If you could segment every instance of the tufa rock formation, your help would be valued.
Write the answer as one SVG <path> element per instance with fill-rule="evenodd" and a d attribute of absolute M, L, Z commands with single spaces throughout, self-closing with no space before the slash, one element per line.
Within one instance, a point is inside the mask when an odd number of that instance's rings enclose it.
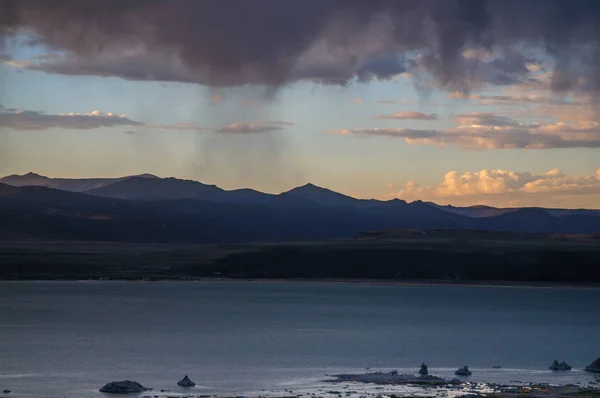
<path fill-rule="evenodd" d="M 127 380 L 125 381 L 111 382 L 107 384 L 100 389 L 100 392 L 106 393 L 117 394 L 121 394 L 140 393 L 146 391 L 151 390 L 151 388 L 147 388 L 136 382 Z"/>

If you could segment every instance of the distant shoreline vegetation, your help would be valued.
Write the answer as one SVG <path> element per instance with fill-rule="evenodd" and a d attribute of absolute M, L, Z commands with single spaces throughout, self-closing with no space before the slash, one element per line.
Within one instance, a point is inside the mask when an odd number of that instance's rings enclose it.
<path fill-rule="evenodd" d="M 417 284 L 434 284 L 527 285 L 544 286 L 565 285 L 600 287 L 600 243 L 595 237 L 575 236 L 550 236 L 496 232 L 462 231 L 416 231 L 412 230 L 363 234 L 351 239 L 326 240 L 280 243 L 262 243 L 206 245 L 143 244 L 55 241 L 0 241 L 0 280 L 182 280 L 208 280 L 221 279 L 244 280 L 297 280 L 341 282 Z"/>

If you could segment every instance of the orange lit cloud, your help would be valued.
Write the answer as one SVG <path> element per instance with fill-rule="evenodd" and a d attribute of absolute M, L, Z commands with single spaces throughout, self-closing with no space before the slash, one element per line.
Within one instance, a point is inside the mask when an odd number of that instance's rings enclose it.
<path fill-rule="evenodd" d="M 596 148 L 600 147 L 600 123 L 596 122 L 552 123 L 539 123 L 525 124 L 511 118 L 490 113 L 479 113 L 458 114 L 452 118 L 458 125 L 452 128 L 438 130 L 434 129 L 382 128 L 354 129 L 336 129 L 329 132 L 366 138 L 371 137 L 380 137 L 402 139 L 408 144 L 413 145 L 457 146 L 464 149 L 474 150 L 493 149 L 530 149 L 575 148 L 579 147 Z"/>
<path fill-rule="evenodd" d="M 529 172 L 521 172 L 497 169 L 462 173 L 451 171 L 446 174 L 440 184 L 432 186 L 422 186 L 414 181 L 409 181 L 402 190 L 390 194 L 389 198 L 398 198 L 408 200 L 423 200 L 460 205 L 486 204 L 496 206 L 529 206 L 534 204 L 548 206 L 558 206 L 600 208 L 600 167 L 593 175 L 569 176 L 556 169 L 540 174 Z"/>
<path fill-rule="evenodd" d="M 377 115 L 373 118 L 380 119 L 388 119 L 411 120 L 437 120 L 438 118 L 436 114 L 428 114 L 420 112 L 408 111 L 410 112 L 397 112 L 393 114 L 387 115 Z"/>

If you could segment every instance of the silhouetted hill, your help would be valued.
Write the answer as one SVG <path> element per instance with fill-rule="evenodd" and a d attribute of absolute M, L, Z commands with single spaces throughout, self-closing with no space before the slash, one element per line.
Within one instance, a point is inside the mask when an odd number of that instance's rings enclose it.
<path fill-rule="evenodd" d="M 0 178 L 0 182 L 14 186 L 41 186 L 75 192 L 82 192 L 98 188 L 129 178 L 130 177 L 108 178 L 89 178 L 79 179 L 57 178 L 51 178 L 31 172 L 23 175 L 12 175 Z M 159 178 L 150 174 L 144 174 L 139 176 L 145 178 Z"/>
<path fill-rule="evenodd" d="M 450 205 L 441 206 L 431 202 L 427 202 L 427 203 L 440 209 L 454 214 L 461 215 L 474 218 L 491 217 L 513 212 L 519 210 L 519 208 L 497 208 L 489 206 L 479 205 L 464 207 L 457 207 Z"/>
<path fill-rule="evenodd" d="M 32 173 L 22 175 L 13 175 L 0 178 L 0 182 L 14 186 L 42 186 L 76 192 L 83 192 L 97 196 L 148 201 L 174 199 L 198 199 L 214 202 L 236 204 L 260 204 L 278 207 L 326 206 L 331 207 L 352 207 L 369 212 L 386 212 L 391 209 L 402 214 L 401 205 L 407 205 L 405 201 L 397 199 L 385 201 L 370 199 L 358 199 L 324 188 L 309 184 L 295 188 L 277 195 L 264 193 L 250 189 L 239 189 L 227 191 L 213 185 L 204 184 L 196 181 L 171 178 L 160 178 L 151 174 L 145 174 L 115 178 L 89 178 L 77 179 L 51 178 Z M 480 205 L 465 207 L 445 206 L 426 201 L 427 206 L 452 214 L 472 218 L 480 218 L 493 217 L 519 211 L 521 208 L 498 208 Z M 551 215 L 557 217 L 578 215 L 600 217 L 600 210 L 578 209 L 542 209 Z M 427 211 L 429 217 L 430 209 L 426 207 L 420 207 Z M 416 210 L 417 206 L 410 209 Z"/>
<path fill-rule="evenodd" d="M 600 210 L 578 209 L 544 209 L 550 214 L 556 216 L 574 216 L 578 215 L 600 217 Z"/>
<path fill-rule="evenodd" d="M 264 193 L 251 189 L 236 189 L 238 190 L 224 191 L 228 193 L 222 196 L 222 201 L 230 203 L 237 203 L 241 204 L 245 203 L 250 204 L 265 204 L 272 203 L 276 197 L 276 195 L 268 194 Z"/>
<path fill-rule="evenodd" d="M 479 229 L 492 230 L 515 231 L 540 232 L 540 233 L 558 231 L 559 224 L 564 224 L 560 219 L 551 215 L 543 209 L 533 208 L 527 208 L 491 217 L 479 218 L 473 220 L 473 224 Z"/>
<path fill-rule="evenodd" d="M 477 218 L 492 217 L 504 214 L 513 213 L 525 208 L 497 208 L 489 206 L 479 205 L 464 207 L 458 207 L 450 205 L 438 205 L 429 201 L 428 203 L 442 210 L 455 214 L 462 215 L 473 218 Z M 563 209 L 539 208 L 549 214 L 557 217 L 562 216 L 580 215 L 600 217 L 600 210 L 580 209 Z"/>
<path fill-rule="evenodd" d="M 212 186 L 191 182 L 182 185 L 188 187 L 187 195 L 240 195 L 230 202 L 192 199 L 140 200 L 109 198 L 42 187 L 16 187 L 0 184 L 0 232 L 5 236 L 15 236 L 31 238 L 137 242 L 217 242 L 272 241 L 349 237 L 363 231 L 390 229 L 468 229 L 555 233 L 600 233 L 600 217 L 582 215 L 554 217 L 542 209 L 524 209 L 495 217 L 473 218 L 446 212 L 430 204 L 418 201 L 411 203 L 400 201 L 381 202 L 357 201 L 360 205 L 353 206 L 312 204 L 288 202 L 281 204 L 281 196 L 263 194 L 252 190 L 224 191 Z M 152 180 L 135 178 L 115 183 L 128 189 L 135 186 L 145 191 L 144 197 L 151 194 L 150 189 L 161 183 L 165 193 L 170 186 L 182 187 L 181 181 L 168 179 Z M 114 189 L 115 196 L 122 191 Z"/>
<path fill-rule="evenodd" d="M 0 183 L 0 233 L 4 236 L 23 236 L 35 238 L 151 242 L 227 242 L 332 238 L 349 237 L 364 231 L 392 229 L 436 229 L 506 231 L 567 234 L 600 234 L 600 219 L 595 211 L 574 210 L 561 212 L 555 209 L 528 208 L 507 210 L 484 207 L 468 208 L 450 208 L 420 201 L 409 203 L 397 199 L 388 201 L 360 200 L 309 184 L 278 195 L 268 194 L 249 189 L 226 191 L 215 186 L 194 181 L 148 176 L 138 176 L 122 179 L 84 193 L 61 190 L 39 186 L 12 186 Z M 46 177 L 34 175 L 27 178 L 44 182 Z M 484 216 L 475 214 L 476 209 L 493 215 Z"/>
<path fill-rule="evenodd" d="M 309 183 L 309 184 L 294 188 L 286 192 L 280 194 L 279 196 L 283 198 L 292 198 L 297 200 L 299 199 L 317 204 L 328 206 L 355 206 L 360 200 L 338 193 L 328 189 L 319 187 Z"/>
<path fill-rule="evenodd" d="M 189 198 L 200 199 L 210 197 L 225 191 L 213 185 L 207 185 L 196 181 L 188 180 L 182 180 L 174 178 L 158 178 L 130 177 L 99 188 L 86 191 L 87 194 L 98 196 L 123 199 L 142 200 L 190 199 Z"/>

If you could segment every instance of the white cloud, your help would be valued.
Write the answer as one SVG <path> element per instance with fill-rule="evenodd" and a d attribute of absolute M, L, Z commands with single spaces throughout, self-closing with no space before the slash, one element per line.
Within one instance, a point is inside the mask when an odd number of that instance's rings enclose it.
<path fill-rule="evenodd" d="M 521 172 L 498 169 L 494 170 L 485 169 L 477 172 L 468 172 L 461 174 L 456 171 L 447 172 L 440 184 L 432 186 L 422 186 L 413 181 L 409 181 L 402 190 L 393 193 L 389 196 L 413 201 L 417 199 L 443 202 L 448 201 L 457 204 L 474 204 L 478 203 L 496 205 L 522 205 L 541 204 L 574 206 L 576 202 L 582 203 L 582 207 L 600 207 L 600 202 L 592 203 L 600 196 L 600 167 L 593 175 L 569 176 L 556 169 L 540 174 L 529 172 Z M 581 199 L 573 199 L 577 195 L 586 197 Z"/>

